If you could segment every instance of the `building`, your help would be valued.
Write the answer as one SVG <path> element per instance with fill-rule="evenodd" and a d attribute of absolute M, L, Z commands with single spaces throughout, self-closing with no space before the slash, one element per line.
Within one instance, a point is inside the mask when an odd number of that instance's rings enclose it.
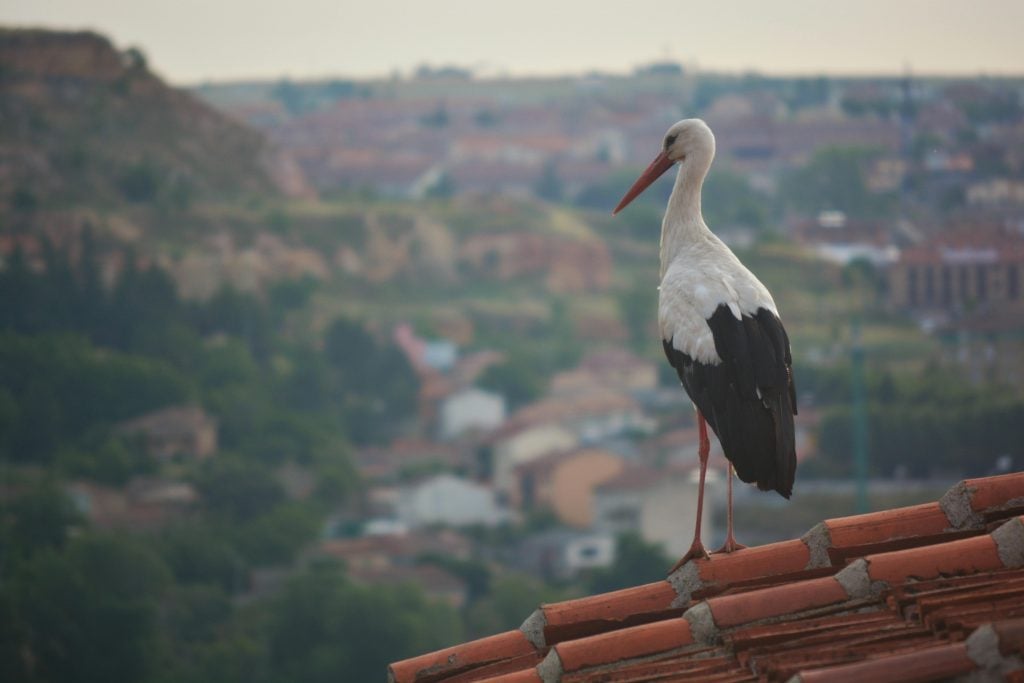
<path fill-rule="evenodd" d="M 519 466 L 537 459 L 545 455 L 574 448 L 579 445 L 579 437 L 572 431 L 556 423 L 543 422 L 538 424 L 527 424 L 507 425 L 494 434 L 481 452 L 481 467 L 482 473 L 489 476 L 497 492 L 512 505 L 516 504 L 516 487 L 515 470 Z"/>
<path fill-rule="evenodd" d="M 627 468 L 616 477 L 597 487 L 594 494 L 595 512 L 594 529 L 615 535 L 630 532 L 639 534 L 647 542 L 660 544 L 669 556 L 681 556 L 689 549 L 695 528 L 698 487 L 697 471 L 690 467 L 674 467 L 670 469 L 658 469 L 633 466 Z M 712 539 L 714 509 L 721 490 L 717 471 L 708 469 L 702 523 L 702 535 L 704 539 Z"/>
<path fill-rule="evenodd" d="M 441 439 L 449 440 L 470 433 L 490 432 L 502 425 L 506 418 L 505 398 L 501 395 L 474 387 L 470 387 L 451 394 L 441 402 L 439 419 L 440 423 L 439 428 Z"/>
<path fill-rule="evenodd" d="M 524 406 L 511 417 L 510 422 L 514 424 L 559 424 L 575 433 L 581 443 L 593 444 L 628 433 L 651 433 L 656 425 L 643 411 L 638 401 L 627 393 L 604 388 L 568 396 L 553 396 Z"/>
<path fill-rule="evenodd" d="M 639 393 L 656 391 L 658 384 L 658 370 L 655 363 L 637 356 L 626 349 L 613 348 L 587 354 L 574 369 L 557 373 L 552 379 L 550 391 L 552 395 L 560 396 L 591 392 L 597 390 L 612 390 Z"/>
<path fill-rule="evenodd" d="M 434 525 L 461 526 L 476 525 L 493 526 L 509 520 L 508 512 L 497 505 L 494 491 L 487 486 L 448 474 L 441 474 L 402 488 L 396 504 L 397 518 L 412 528 Z"/>
<path fill-rule="evenodd" d="M 842 265 L 846 265 L 855 260 L 866 260 L 877 266 L 883 266 L 896 262 L 901 251 L 894 243 L 894 227 L 881 221 L 851 219 L 840 211 L 822 211 L 816 218 L 797 221 L 789 228 L 796 241 L 808 247 L 821 259 Z"/>
<path fill-rule="evenodd" d="M 408 533 L 379 535 L 354 538 L 325 540 L 311 555 L 335 558 L 345 562 L 347 576 L 356 582 L 368 585 L 382 585 L 407 583 L 416 584 L 429 598 L 446 602 L 457 609 L 464 606 L 469 593 L 464 581 L 435 565 L 422 563 L 424 556 L 431 554 L 446 558 L 465 559 L 470 556 L 470 543 L 466 538 L 451 530 L 421 530 Z"/>
<path fill-rule="evenodd" d="M 153 412 L 131 420 L 119 423 L 114 429 L 119 433 L 125 435 L 137 435 L 142 437 L 145 449 L 150 456 L 165 460 L 177 456 L 183 456 L 200 459 L 212 456 L 217 451 L 217 424 L 215 419 L 209 416 L 199 406 L 174 406 Z"/>
<path fill-rule="evenodd" d="M 194 513 L 200 497 L 195 488 L 187 482 L 148 478 L 135 478 L 122 490 L 88 481 L 77 481 L 67 484 L 67 491 L 77 510 L 97 529 L 110 530 L 154 531 Z"/>
<path fill-rule="evenodd" d="M 542 605 L 528 616 L 519 628 L 391 664 L 387 675 L 392 682 L 566 683 L 588 681 L 756 681 L 806 683 L 899 683 L 907 681 L 1024 681 L 1024 472 L 960 482 L 936 502 L 823 521 L 802 537 L 688 562 L 666 579 L 605 594 Z"/>
<path fill-rule="evenodd" d="M 515 554 L 515 563 L 516 567 L 533 576 L 542 576 L 548 580 L 569 580 L 578 576 L 581 572 L 608 566 L 614 562 L 616 546 L 615 538 L 608 534 L 557 529 L 545 533 L 531 535 L 522 541 Z"/>
<path fill-rule="evenodd" d="M 904 250 L 897 262 L 890 267 L 888 274 L 890 303 L 894 308 L 951 313 L 999 308 L 1024 313 L 1024 291 L 1021 286 L 1024 275 L 1024 236 L 996 230 L 972 229 L 942 234 L 923 244 Z"/>
<path fill-rule="evenodd" d="M 544 508 L 553 511 L 560 521 L 568 526 L 582 529 L 591 527 L 594 521 L 594 489 L 611 480 L 622 472 L 626 462 L 617 454 L 598 448 L 583 448 L 547 455 L 516 468 L 517 484 L 514 499 L 524 509 Z"/>
<path fill-rule="evenodd" d="M 397 439 L 387 446 L 372 446 L 356 450 L 353 455 L 354 462 L 362 477 L 370 482 L 393 481 L 414 472 L 440 468 L 452 470 L 467 469 L 471 464 L 471 453 L 452 444 L 444 444 L 431 441 L 415 439 Z"/>

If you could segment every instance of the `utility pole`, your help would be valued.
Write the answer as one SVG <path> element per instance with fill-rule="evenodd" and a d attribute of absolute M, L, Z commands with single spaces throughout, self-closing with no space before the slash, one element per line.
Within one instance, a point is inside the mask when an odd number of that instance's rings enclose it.
<path fill-rule="evenodd" d="M 865 354 L 861 337 L 861 321 L 859 315 L 853 318 L 851 328 L 851 376 L 852 398 L 852 447 L 854 458 L 854 472 L 856 484 L 856 513 L 868 513 L 868 421 L 866 401 L 864 358 Z"/>

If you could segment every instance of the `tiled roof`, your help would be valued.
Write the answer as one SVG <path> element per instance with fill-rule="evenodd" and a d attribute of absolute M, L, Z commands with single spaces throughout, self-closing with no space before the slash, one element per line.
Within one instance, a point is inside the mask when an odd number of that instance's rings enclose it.
<path fill-rule="evenodd" d="M 392 664 L 388 676 L 393 683 L 427 683 L 439 681 L 506 683 L 686 681 L 778 681 L 815 682 L 968 680 L 1024 680 L 1024 472 L 960 482 L 937 502 L 824 521 L 801 538 L 689 562 L 664 580 L 610 593 L 541 606 L 518 629 Z"/>

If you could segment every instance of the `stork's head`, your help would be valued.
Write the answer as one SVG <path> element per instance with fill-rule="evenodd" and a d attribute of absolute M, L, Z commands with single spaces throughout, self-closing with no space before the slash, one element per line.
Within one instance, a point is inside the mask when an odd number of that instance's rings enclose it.
<path fill-rule="evenodd" d="M 698 174 L 702 180 L 710 165 L 715 153 L 715 139 L 711 130 L 703 120 L 694 118 L 681 120 L 670 127 L 664 138 L 662 149 L 645 171 L 638 178 L 613 211 L 613 215 L 620 211 L 676 163 L 680 163 L 682 171 Z"/>

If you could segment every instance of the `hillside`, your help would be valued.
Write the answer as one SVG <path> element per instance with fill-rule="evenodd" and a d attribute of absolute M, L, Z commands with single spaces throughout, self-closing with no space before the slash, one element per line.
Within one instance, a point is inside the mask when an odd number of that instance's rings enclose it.
<path fill-rule="evenodd" d="M 170 87 L 149 71 L 144 56 L 137 50 L 118 51 L 107 38 L 90 32 L 70 33 L 25 29 L 0 29 L 0 206 L 22 210 L 87 204 L 156 203 L 180 208 L 197 199 L 258 194 L 303 194 L 304 183 L 297 169 L 267 144 L 262 135 L 232 120 L 184 92 Z"/>

